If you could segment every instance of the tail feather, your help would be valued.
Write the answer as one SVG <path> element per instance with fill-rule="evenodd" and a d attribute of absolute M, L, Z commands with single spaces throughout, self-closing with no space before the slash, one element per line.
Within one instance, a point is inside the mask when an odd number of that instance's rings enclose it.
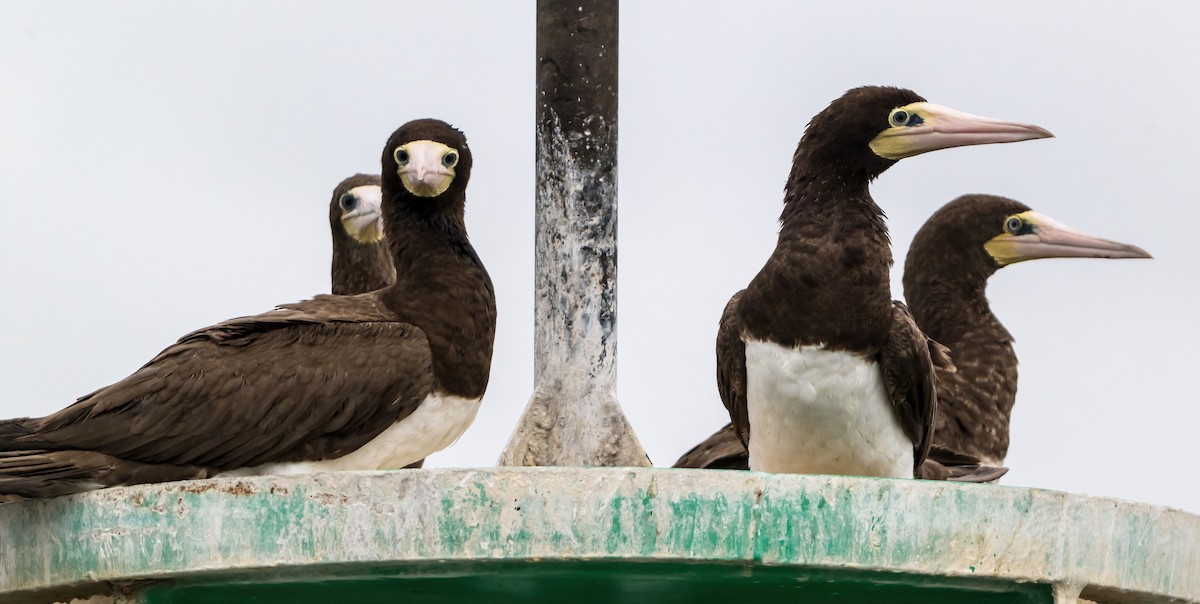
<path fill-rule="evenodd" d="M 972 455 L 959 452 L 941 445 L 933 444 L 927 457 L 941 464 L 949 466 L 954 465 L 969 465 L 973 464 L 977 465 L 981 463 L 980 459 Z"/>
<path fill-rule="evenodd" d="M 42 418 L 33 418 L 26 417 L 0 420 L 0 451 L 21 451 L 51 449 L 58 448 L 55 443 L 45 440 L 39 432 Z"/>
<path fill-rule="evenodd" d="M 944 480 L 958 482 L 985 483 L 994 482 L 1007 473 L 1008 467 L 984 466 L 978 458 L 943 447 L 935 445 L 931 449 L 927 458 L 918 470 L 916 478 L 928 480 Z"/>
<path fill-rule="evenodd" d="M 203 478 L 212 474 L 211 469 L 197 466 L 140 463 L 90 451 L 17 450 L 0 452 L 0 502 L 5 502 L 13 497 L 38 498 L 51 497 L 115 486 Z"/>
<path fill-rule="evenodd" d="M 675 463 L 673 467 L 678 468 L 690 468 L 744 470 L 749 470 L 748 452 L 730 423 L 722 428 L 681 456 Z"/>
<path fill-rule="evenodd" d="M 993 483 L 997 481 L 1007 473 L 1009 468 L 1001 466 L 985 466 L 981 465 L 968 472 L 956 473 L 945 480 L 956 482 L 983 483 Z"/>

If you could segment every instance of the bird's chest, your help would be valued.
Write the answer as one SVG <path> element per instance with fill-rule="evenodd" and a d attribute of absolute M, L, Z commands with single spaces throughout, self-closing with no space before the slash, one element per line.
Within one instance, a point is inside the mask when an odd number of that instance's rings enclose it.
<path fill-rule="evenodd" d="M 795 473 L 840 474 L 911 478 L 913 469 L 913 445 L 899 425 L 877 363 L 850 352 L 827 350 L 817 346 L 784 347 L 768 341 L 748 340 L 746 344 L 747 400 L 750 434 L 750 468 L 761 471 Z"/>
<path fill-rule="evenodd" d="M 378 470 L 402 468 L 447 447 L 459 438 L 472 423 L 479 409 L 481 398 L 469 398 L 435 393 L 427 396 L 419 407 L 402 420 L 398 421 L 360 448 L 342 457 L 322 462 L 337 467 L 329 469 L 348 470 Z"/>

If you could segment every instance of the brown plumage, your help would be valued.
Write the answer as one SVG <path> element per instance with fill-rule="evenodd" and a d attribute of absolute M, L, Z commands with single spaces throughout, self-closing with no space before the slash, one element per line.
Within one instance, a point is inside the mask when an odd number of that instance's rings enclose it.
<path fill-rule="evenodd" d="M 920 227 L 908 251 L 903 279 L 906 297 L 913 315 L 923 332 L 947 348 L 954 363 L 935 362 L 938 406 L 931 458 L 950 468 L 952 474 L 975 463 L 1002 464 L 1008 448 L 1010 415 L 1017 389 L 1017 362 L 1012 337 L 991 311 L 985 292 L 988 278 L 1003 266 L 987 251 L 986 244 L 1004 238 L 1007 223 L 1014 217 L 1025 217 L 1027 233 L 1019 235 L 1034 243 L 1052 244 L 1023 259 L 1072 256 L 1114 258 L 1150 257 L 1138 247 L 1092 237 L 1059 225 L 1036 224 L 1046 217 L 1027 215 L 1031 208 L 1017 201 L 993 195 L 964 195 L 943 206 Z M 731 425 L 727 425 L 681 456 L 674 467 L 748 469 L 748 454 Z M 1060 235 L 1052 242 L 1048 227 Z M 1070 231 L 1069 243 L 1060 233 Z"/>
<path fill-rule="evenodd" d="M 912 446 L 912 476 L 936 478 L 946 476 L 936 468 L 923 470 L 930 448 L 936 401 L 930 345 L 905 308 L 891 299 L 889 280 L 891 249 L 883 213 L 870 196 L 869 183 L 902 157 L 953 146 L 1015 141 L 1050 136 L 1041 128 L 974 117 L 928 104 L 913 92 L 897 88 L 867 87 L 850 90 L 811 120 L 797 148 L 787 184 L 777 247 L 748 287 L 734 296 L 724 311 L 717 339 L 718 388 L 738 437 L 755 453 L 746 342 L 756 342 L 763 352 L 761 404 L 764 414 L 801 413 L 766 427 L 776 432 L 761 441 L 762 455 L 778 467 L 821 468 L 815 471 L 862 472 L 883 475 L 904 471 L 885 467 L 892 436 L 861 435 L 862 427 L 846 425 L 817 411 L 824 426 L 860 434 L 862 455 L 832 453 L 803 441 L 840 443 L 852 450 L 855 446 L 833 432 L 822 435 L 801 431 L 785 436 L 781 432 L 806 425 L 804 400 L 839 400 L 843 388 L 872 388 L 810 367 L 804 355 L 818 354 L 816 363 L 841 363 L 845 371 L 878 371 L 896 424 Z M 825 456 L 819 463 L 796 458 L 792 451 L 805 449 Z M 785 360 L 780 354 L 801 355 L 795 360 Z M 771 381 L 796 378 L 800 383 Z"/>
<path fill-rule="evenodd" d="M 382 289 L 395 282 L 395 272 L 390 252 L 386 243 L 382 217 L 380 179 L 379 175 L 355 174 L 341 181 L 333 191 L 329 209 L 332 239 L 331 293 L 338 295 L 353 295 Z M 422 468 L 424 458 L 405 466 L 409 468 Z"/>
<path fill-rule="evenodd" d="M 329 209 L 332 240 L 332 293 L 336 295 L 350 295 L 378 290 L 390 285 L 396 280 L 391 255 L 384 240 L 380 201 L 380 179 L 378 175 L 356 174 L 343 180 L 334 189 Z"/>
<path fill-rule="evenodd" d="M 905 294 L 919 323 L 928 335 L 950 348 L 957 371 L 953 374 L 938 372 L 939 411 L 935 432 L 938 443 L 996 464 L 1003 463 L 1009 441 L 1008 421 L 1017 391 L 1017 361 L 1012 344 L 1013 338 L 991 311 L 985 292 L 987 280 L 998 267 L 982 245 L 999 232 L 1006 217 L 1030 209 L 1020 202 L 988 196 L 969 196 L 951 202 L 932 215 L 915 235 L 906 258 L 903 280 Z M 977 206 L 971 199 L 984 202 Z"/>
<path fill-rule="evenodd" d="M 993 195 L 964 195 L 941 207 L 916 233 L 906 259 L 903 281 L 905 296 L 919 325 L 931 337 L 949 348 L 957 372 L 938 371 L 939 410 L 935 431 L 935 443 L 993 464 L 1003 464 L 1008 449 L 1011 411 L 1016 400 L 1018 372 L 1012 336 L 993 313 L 986 296 L 987 279 L 1004 265 L 986 249 L 990 242 L 1023 240 L 1024 249 L 1014 251 L 1007 262 L 1050 257 L 1149 258 L 1149 254 L 1135 246 L 1109 241 L 1081 233 L 1033 212 L 1024 203 Z M 1006 232 L 1012 219 L 1017 236 Z"/>
<path fill-rule="evenodd" d="M 675 468 L 718 469 L 735 470 L 749 470 L 749 455 L 744 445 L 734 429 L 732 423 L 728 423 L 721 428 L 687 451 L 672 465 Z"/>
<path fill-rule="evenodd" d="M 129 377 L 86 396 L 60 412 L 44 417 L 0 421 L 0 493 L 41 497 L 124 484 L 196 478 L 269 464 L 334 460 L 356 450 L 414 413 L 430 395 L 445 400 L 478 400 L 487 386 L 496 318 L 492 282 L 467 239 L 463 215 L 472 157 L 462 134 L 444 122 L 420 119 L 401 126 L 389 139 L 382 156 L 383 218 L 398 279 L 387 289 L 351 296 L 323 295 L 262 314 L 230 320 L 184 336 Z M 437 195 L 416 196 L 401 180 L 396 149 L 413 141 L 437 141 L 457 152 L 449 186 Z M 423 450 L 407 459 L 390 459 L 386 451 L 356 470 L 404 466 L 433 452 Z"/>

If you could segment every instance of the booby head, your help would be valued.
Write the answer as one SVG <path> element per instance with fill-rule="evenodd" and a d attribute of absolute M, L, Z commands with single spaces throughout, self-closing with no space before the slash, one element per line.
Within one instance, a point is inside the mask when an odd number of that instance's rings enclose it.
<path fill-rule="evenodd" d="M 354 241 L 361 244 L 372 244 L 380 242 L 384 237 L 384 232 L 381 211 L 382 194 L 379 175 L 356 174 L 345 179 L 335 187 L 330 204 L 330 214 L 331 226 L 336 230 L 339 226 Z"/>
<path fill-rule="evenodd" d="M 983 247 L 998 267 L 1032 259 L 1077 257 L 1084 258 L 1152 258 L 1150 254 L 1138 246 L 1105 239 L 1082 232 L 1033 210 L 1009 213 L 993 227 L 999 226 L 1000 232 L 984 243 Z"/>
<path fill-rule="evenodd" d="M 464 190 L 468 180 L 472 161 L 471 154 L 463 134 L 445 122 L 434 119 L 413 120 L 400 127 L 390 138 L 383 152 L 384 181 L 385 189 L 390 189 L 387 184 L 399 185 L 407 196 L 429 200 L 449 199 L 457 197 Z"/>
<path fill-rule="evenodd" d="M 1000 196 L 975 194 L 960 196 L 936 211 L 914 237 L 908 256 L 911 262 L 918 250 L 925 250 L 923 257 L 931 257 L 930 249 L 937 248 L 939 257 L 954 252 L 964 261 L 976 266 L 976 270 L 988 275 L 1002 267 L 1022 261 L 1044 258 L 1084 257 L 1089 258 L 1151 258 L 1150 254 L 1138 246 L 1105 239 L 1082 232 L 1035 211 L 1023 203 Z"/>
<path fill-rule="evenodd" d="M 836 162 L 843 171 L 859 167 L 869 179 L 876 177 L 898 160 L 931 151 L 961 146 L 1023 141 L 1054 136 L 1047 130 L 1037 126 L 976 116 L 928 102 L 913 91 L 896 87 L 866 86 L 849 90 L 811 120 L 796 153 L 798 159 L 807 154 L 809 160 L 826 163 Z"/>

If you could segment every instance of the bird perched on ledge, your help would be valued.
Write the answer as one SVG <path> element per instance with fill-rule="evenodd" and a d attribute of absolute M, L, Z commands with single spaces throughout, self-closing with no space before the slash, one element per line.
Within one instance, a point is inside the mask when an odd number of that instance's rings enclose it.
<path fill-rule="evenodd" d="M 494 294 L 490 278 L 469 242 L 464 221 L 465 192 L 473 161 L 463 133 L 438 120 L 417 120 L 404 125 L 390 136 L 382 155 L 382 212 L 397 281 L 385 289 L 352 296 L 324 295 L 258 315 L 230 320 L 186 335 L 127 378 L 84 397 L 55 415 L 0 421 L 0 494 L 44 497 L 112 486 L 214 476 L 400 468 L 451 444 L 473 420 L 488 382 L 496 318 Z"/>
<path fill-rule="evenodd" d="M 1150 258 L 1149 254 L 1137 246 L 1106 240 L 1080 232 L 1035 211 L 1017 201 L 993 195 L 962 195 L 935 212 L 918 231 L 907 254 L 903 279 L 906 299 L 919 327 L 930 337 L 948 347 L 956 370 L 936 367 L 938 404 L 933 444 L 966 454 L 988 464 L 1003 465 L 1009 442 L 1009 421 L 1017 390 L 1017 360 L 1012 344 L 1013 338 L 992 312 L 986 297 L 987 280 L 996 270 L 1020 261 L 1044 258 L 1084 257 L 1093 258 Z M 749 469 L 748 453 L 730 423 L 681 456 L 674 467 L 725 469 Z"/>
<path fill-rule="evenodd" d="M 379 175 L 356 174 L 341 181 L 334 189 L 329 209 L 333 245 L 332 278 L 332 294 L 351 295 L 381 289 L 395 281 L 395 274 L 390 254 L 385 242 L 380 203 L 382 198 Z M 0 495 L 0 504 L 25 499 L 17 495 Z M 406 467 L 422 467 L 422 459 Z"/>
<path fill-rule="evenodd" d="M 863 87 L 848 91 L 811 120 L 794 154 L 776 249 L 750 285 L 732 298 L 723 315 L 717 339 L 718 389 L 740 439 L 748 446 L 750 468 L 772 472 L 825 473 L 893 477 L 947 478 L 953 474 L 928 458 L 937 399 L 931 346 L 903 305 L 892 301 L 888 276 L 892 259 L 884 215 L 869 194 L 869 184 L 898 160 L 929 151 L 958 146 L 1019 141 L 1053 136 L 1040 127 L 973 116 L 929 103 L 912 91 L 886 87 Z"/>
<path fill-rule="evenodd" d="M 934 442 L 978 458 L 987 464 L 1003 464 L 1009 444 L 1009 423 L 1017 389 L 1017 360 L 1012 344 L 1013 338 L 992 312 L 986 296 L 987 279 L 998 269 L 1022 261 L 1045 258 L 1151 258 L 1141 247 L 1099 238 L 1073 229 L 1014 200 L 990 195 L 964 195 L 940 208 L 917 233 L 908 252 L 903 279 L 905 296 L 919 325 L 927 335 L 950 349 L 956 373 L 938 372 L 939 403 Z"/>

